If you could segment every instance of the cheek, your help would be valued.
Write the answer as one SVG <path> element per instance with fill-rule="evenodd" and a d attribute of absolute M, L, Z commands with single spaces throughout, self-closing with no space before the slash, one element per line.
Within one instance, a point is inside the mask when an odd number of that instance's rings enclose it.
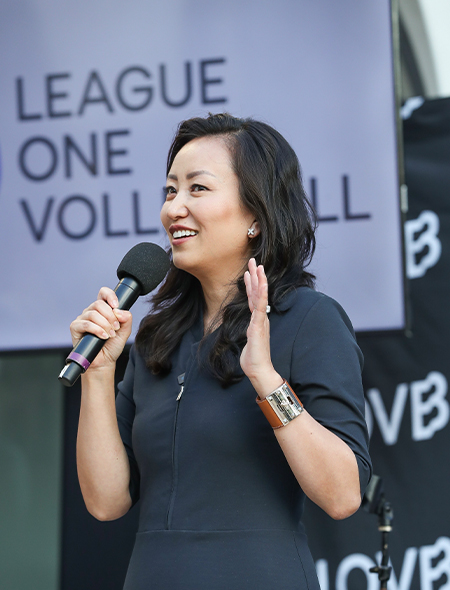
<path fill-rule="evenodd" d="M 230 230 L 240 230 L 240 228 L 247 227 L 248 223 L 246 217 L 240 207 L 236 206 L 233 202 L 229 202 L 222 205 L 222 207 L 214 212 L 214 218 L 216 223 L 219 224 L 227 225 Z"/>
<path fill-rule="evenodd" d="M 166 229 L 167 232 L 167 216 L 166 209 L 167 209 L 166 205 L 163 205 L 160 212 L 160 219 L 163 225 Z"/>

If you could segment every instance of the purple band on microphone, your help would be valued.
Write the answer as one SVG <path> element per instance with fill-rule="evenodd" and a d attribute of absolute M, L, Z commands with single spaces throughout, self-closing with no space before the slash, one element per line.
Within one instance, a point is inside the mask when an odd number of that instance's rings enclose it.
<path fill-rule="evenodd" d="M 72 351 L 68 356 L 66 360 L 67 361 L 71 360 L 75 362 L 81 366 L 84 370 L 85 371 L 88 369 L 91 363 L 84 357 L 78 353 Z"/>

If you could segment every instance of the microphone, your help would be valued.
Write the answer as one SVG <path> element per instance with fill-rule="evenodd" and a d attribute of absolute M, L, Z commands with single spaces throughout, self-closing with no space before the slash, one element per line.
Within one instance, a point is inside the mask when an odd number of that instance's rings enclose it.
<path fill-rule="evenodd" d="M 160 284 L 169 270 L 170 262 L 168 255 L 161 247 L 153 243 L 144 242 L 134 246 L 124 257 L 117 270 L 117 275 L 120 281 L 114 290 L 119 302 L 118 308 L 122 310 L 129 310 L 140 295 L 146 295 Z M 82 373 L 86 371 L 105 343 L 103 339 L 91 334 L 85 334 L 71 352 L 66 359 L 66 364 L 57 378 L 67 387 L 71 387 Z"/>

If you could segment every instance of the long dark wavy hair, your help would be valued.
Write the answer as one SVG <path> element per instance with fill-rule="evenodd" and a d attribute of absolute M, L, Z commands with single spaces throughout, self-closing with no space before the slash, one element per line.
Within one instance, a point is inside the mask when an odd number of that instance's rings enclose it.
<path fill-rule="evenodd" d="M 299 163 L 296 154 L 280 133 L 267 124 L 249 118 L 243 119 L 224 114 L 211 114 L 205 118 L 192 118 L 180 124 L 169 151 L 167 161 L 167 175 L 178 152 L 193 139 L 210 136 L 222 136 L 230 152 L 234 169 L 239 181 L 240 195 L 243 204 L 254 216 L 260 227 L 260 234 L 249 241 L 257 264 L 263 264 L 268 281 L 270 306 L 276 311 L 277 305 L 287 292 L 299 286 L 314 287 L 314 276 L 305 270 L 311 260 L 315 247 L 316 216 L 306 197 L 302 183 Z M 149 314 L 142 321 L 136 339 L 137 349 L 145 359 L 147 366 L 156 374 L 165 374 L 171 370 L 171 355 L 180 342 L 183 335 L 195 322 L 203 310 L 204 300 L 200 282 L 192 275 L 175 267 L 172 263 L 164 282 L 151 301 L 153 305 Z M 234 298 L 223 307 L 221 321 L 206 362 L 207 368 L 225 387 L 243 378 L 239 363 L 240 354 L 245 343 L 250 314 L 243 276 L 237 278 Z"/>

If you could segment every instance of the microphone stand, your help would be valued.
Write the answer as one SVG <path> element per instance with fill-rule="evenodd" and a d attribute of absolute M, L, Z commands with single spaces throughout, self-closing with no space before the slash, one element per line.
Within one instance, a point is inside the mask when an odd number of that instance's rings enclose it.
<path fill-rule="evenodd" d="M 379 476 L 373 475 L 370 481 L 363 499 L 362 505 L 364 510 L 378 515 L 378 529 L 381 533 L 382 558 L 381 559 L 381 564 L 369 569 L 370 573 L 377 573 L 380 581 L 380 590 L 387 590 L 387 583 L 390 578 L 392 567 L 388 565 L 389 561 L 389 535 L 392 530 L 393 517 L 394 517 L 392 505 L 385 498 L 382 480 Z"/>

